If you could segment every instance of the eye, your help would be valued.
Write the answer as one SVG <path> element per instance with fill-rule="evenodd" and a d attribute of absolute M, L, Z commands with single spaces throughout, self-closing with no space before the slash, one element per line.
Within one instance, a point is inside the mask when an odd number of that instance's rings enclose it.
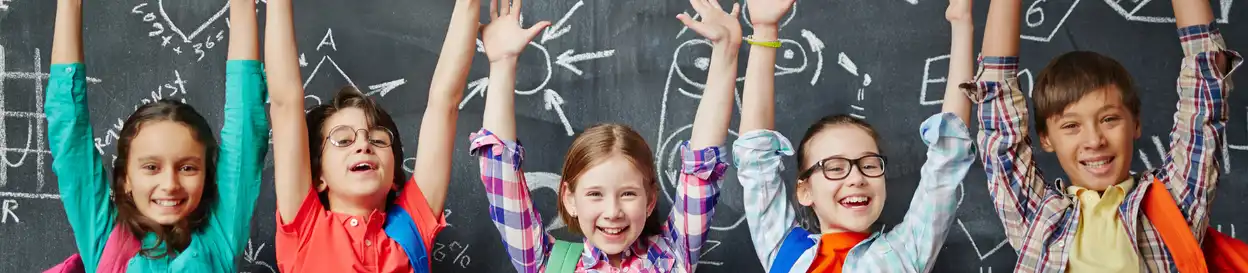
<path fill-rule="evenodd" d="M 634 197 L 638 196 L 637 192 L 633 191 L 627 191 L 621 194 L 623 196 L 630 197 Z"/>
<path fill-rule="evenodd" d="M 586 193 L 586 196 L 593 197 L 600 197 L 602 196 L 601 192 L 595 191 L 590 191 Z"/>
<path fill-rule="evenodd" d="M 372 145 L 381 146 L 385 146 L 389 145 L 389 140 L 381 139 L 371 139 L 370 142 Z"/>
<path fill-rule="evenodd" d="M 147 163 L 149 164 L 144 164 L 140 166 L 141 169 L 149 171 L 158 171 L 160 167 L 155 164 L 153 164 Z"/>
<path fill-rule="evenodd" d="M 825 168 L 826 171 L 837 172 L 841 172 L 845 171 L 845 168 L 843 167 L 837 166 L 835 167 L 829 167 Z"/>
<path fill-rule="evenodd" d="M 1079 126 L 1075 123 L 1064 123 L 1059 127 L 1062 129 L 1073 129 L 1078 127 Z"/>
<path fill-rule="evenodd" d="M 179 171 L 182 172 L 195 172 L 199 171 L 200 168 L 198 166 L 192 165 L 184 165 L 179 167 Z"/>
<path fill-rule="evenodd" d="M 1102 123 L 1111 123 L 1116 122 L 1121 120 L 1123 118 L 1116 116 L 1107 116 L 1102 119 Z"/>

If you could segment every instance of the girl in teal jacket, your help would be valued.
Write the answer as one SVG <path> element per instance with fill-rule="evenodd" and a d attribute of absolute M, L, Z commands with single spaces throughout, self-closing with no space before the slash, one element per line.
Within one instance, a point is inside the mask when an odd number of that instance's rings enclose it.
<path fill-rule="evenodd" d="M 235 258 L 248 239 L 252 214 L 261 182 L 261 172 L 268 142 L 268 123 L 264 113 L 265 86 L 259 61 L 256 21 L 253 0 L 231 0 L 231 19 L 224 114 L 220 149 L 206 120 L 187 104 L 170 100 L 157 101 L 139 107 L 125 122 L 120 134 L 111 177 L 107 176 L 93 140 L 86 88 L 85 67 L 82 63 L 81 0 L 58 0 L 51 69 L 45 105 L 49 127 L 49 143 L 60 192 L 79 253 L 80 261 L 85 272 L 235 272 Z"/>

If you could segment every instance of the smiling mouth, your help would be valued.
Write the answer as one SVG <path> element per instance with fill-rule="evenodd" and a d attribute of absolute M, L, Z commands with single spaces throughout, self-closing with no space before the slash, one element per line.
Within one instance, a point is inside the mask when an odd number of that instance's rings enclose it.
<path fill-rule="evenodd" d="M 151 201 L 152 203 L 158 206 L 165 207 L 170 207 L 168 208 L 176 207 L 182 204 L 185 201 L 182 199 L 155 199 Z"/>
<path fill-rule="evenodd" d="M 597 230 L 601 232 L 610 236 L 615 236 L 620 235 L 627 231 L 629 227 L 625 226 L 626 227 L 614 228 L 597 227 Z"/>
<path fill-rule="evenodd" d="M 849 196 L 839 200 L 838 203 L 847 208 L 854 209 L 864 208 L 868 206 L 871 201 L 871 197 L 861 196 Z"/>
<path fill-rule="evenodd" d="M 362 162 L 352 166 L 349 170 L 352 172 L 366 172 L 376 170 L 376 166 L 372 163 L 366 162 Z"/>
<path fill-rule="evenodd" d="M 1079 161 L 1080 166 L 1087 171 L 1093 174 L 1101 175 L 1106 174 L 1110 171 L 1110 164 L 1115 161 L 1115 157 L 1101 157 L 1097 158 L 1093 158 L 1092 160 L 1083 160 Z"/>

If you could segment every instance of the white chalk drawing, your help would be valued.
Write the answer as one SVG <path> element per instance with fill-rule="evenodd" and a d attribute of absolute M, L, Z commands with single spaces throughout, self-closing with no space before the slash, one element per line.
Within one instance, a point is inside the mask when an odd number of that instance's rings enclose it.
<path fill-rule="evenodd" d="M 1175 19 L 1172 14 L 1165 16 L 1156 16 L 1140 15 L 1140 10 L 1154 1 L 1152 0 L 1133 0 L 1129 1 L 1115 0 L 1105 0 L 1105 3 L 1111 8 L 1129 21 L 1149 23 L 1176 23 Z M 1230 22 L 1229 17 L 1233 0 L 1217 0 L 1218 5 L 1212 7 L 1217 11 L 1221 11 L 1216 13 L 1216 22 L 1223 24 L 1227 24 Z M 1169 1 L 1157 1 L 1161 3 L 1153 5 L 1161 5 L 1170 6 Z"/>
<path fill-rule="evenodd" d="M 1229 132 L 1225 134 L 1222 134 L 1224 147 L 1222 147 L 1222 163 L 1225 168 L 1225 173 L 1229 174 L 1231 171 L 1231 166 L 1234 166 L 1231 161 L 1231 151 L 1235 150 L 1240 151 L 1248 151 L 1248 144 L 1240 145 L 1230 144 L 1230 140 L 1227 136 L 1232 134 Z M 1248 107 L 1245 107 L 1245 123 L 1248 124 Z M 1245 132 L 1248 132 L 1248 126 L 1245 126 Z M 1248 133 L 1243 136 L 1248 137 Z M 1228 132 L 1230 127 L 1228 125 Z"/>
<path fill-rule="evenodd" d="M 273 273 L 277 273 L 274 267 L 262 259 L 261 260 L 260 254 L 264 249 L 266 245 L 265 243 L 261 243 L 258 247 L 254 246 L 253 242 L 250 238 L 247 244 L 247 248 L 244 250 L 243 257 L 244 262 L 252 266 L 252 268 L 263 268 L 268 270 L 267 272 Z"/>
<path fill-rule="evenodd" d="M 963 223 L 961 219 L 956 219 L 957 223 L 959 227 L 967 237 L 971 244 L 978 258 L 982 261 L 986 259 L 1008 244 L 1008 240 L 1002 240 L 990 249 L 982 249 L 981 251 L 980 245 L 976 242 L 976 238 L 972 235 Z"/>
<path fill-rule="evenodd" d="M 1227 229 L 1223 229 L 1224 225 L 1219 224 L 1215 226 L 1216 230 L 1227 235 L 1228 235 L 1233 238 L 1238 238 L 1236 232 L 1235 226 L 1234 224 L 1230 224 L 1226 225 Z"/>
<path fill-rule="evenodd" d="M 549 190 L 558 195 L 561 183 L 561 176 L 557 174 L 546 172 L 526 172 L 524 175 L 526 183 L 529 187 L 530 193 L 541 190 Z M 548 232 L 566 227 L 567 225 L 562 219 L 562 217 L 553 217 L 553 221 L 547 222 L 545 230 Z M 556 200 L 556 202 L 563 202 L 560 200 Z"/>
<path fill-rule="evenodd" d="M 13 220 L 13 223 L 20 223 L 20 219 L 16 216 L 15 210 L 19 207 L 19 203 L 15 200 L 9 199 L 5 199 L 0 206 L 0 223 L 8 223 L 10 216 Z"/>
<path fill-rule="evenodd" d="M 150 1 L 138 4 L 131 9 L 131 13 L 139 15 L 144 23 L 150 23 L 150 29 L 146 30 L 149 37 L 156 37 L 160 39 L 161 46 L 167 48 L 180 55 L 188 50 L 196 57 L 196 61 L 202 61 L 208 51 L 214 48 L 225 39 L 226 34 L 224 29 L 208 30 L 215 22 L 223 17 L 229 7 L 228 1 L 224 1 L 222 8 L 195 28 L 188 36 L 183 29 L 173 22 L 164 4 L 165 0 L 155 0 L 157 4 L 153 8 Z M 175 37 L 181 39 L 175 41 Z M 183 46 L 189 47 L 184 50 Z M 200 37 L 201 33 L 205 35 Z"/>
<path fill-rule="evenodd" d="M 462 268 L 468 268 L 472 261 L 472 258 L 467 253 L 467 251 L 470 246 L 469 244 L 463 244 L 457 241 L 453 241 L 449 244 L 439 243 L 435 243 L 432 258 L 438 262 L 444 262 L 449 257 L 452 263 L 461 267 Z"/>
<path fill-rule="evenodd" d="M 327 64 L 331 66 L 337 74 L 343 78 L 349 85 L 358 89 L 359 87 L 328 53 L 321 57 L 303 84 L 305 91 L 308 86 L 319 74 L 318 72 Z M 367 96 L 373 96 L 384 97 L 399 87 L 404 85 L 408 82 L 403 78 L 367 86 L 367 91 L 361 90 Z M 335 52 L 338 50 L 336 45 L 333 40 L 332 32 L 332 28 L 327 28 L 326 32 L 317 48 L 318 52 L 324 49 L 328 52 Z M 305 107 L 310 108 L 322 104 L 321 98 L 315 95 L 309 94 L 305 94 Z M 306 67 L 308 63 L 306 61 L 306 52 L 300 55 L 300 62 L 302 67 Z M 314 100 L 316 103 L 308 103 L 308 100 Z"/>
<path fill-rule="evenodd" d="M 1022 30 L 1021 38 L 1024 39 L 1039 42 L 1049 42 L 1063 26 L 1067 19 L 1081 0 L 1030 0 L 1030 4 L 1024 3 L 1026 6 L 1023 19 L 1025 26 Z"/>
<path fill-rule="evenodd" d="M 316 51 L 320 51 L 324 45 L 330 45 L 334 52 L 338 50 L 333 35 L 332 28 L 328 28 L 326 33 L 321 40 L 316 49 Z"/>
<path fill-rule="evenodd" d="M 9 7 L 9 5 L 8 4 L 14 0 L 0 0 L 0 11 L 8 11 Z"/>
<path fill-rule="evenodd" d="M 570 32 L 573 26 L 567 24 L 570 17 L 580 8 L 585 5 L 583 1 L 577 1 L 564 15 L 560 20 L 544 31 L 538 42 L 530 42 L 529 46 L 536 49 L 543 56 L 544 76 L 540 82 L 535 88 L 524 90 L 516 89 L 515 94 L 527 96 L 540 93 L 544 110 L 552 112 L 563 126 L 567 136 L 573 136 L 575 133 L 563 107 L 567 103 L 555 89 L 547 87 L 554 73 L 554 66 L 559 66 L 578 76 L 584 76 L 585 71 L 575 65 L 577 63 L 587 61 L 612 57 L 615 52 L 614 48 L 578 54 L 574 49 L 567 49 L 553 59 L 545 43 L 559 38 Z M 488 89 L 488 76 L 471 81 L 467 86 L 468 91 L 459 104 L 460 110 L 473 99 L 479 97 L 484 98 Z M 484 54 L 483 40 L 477 39 L 477 52 Z"/>
<path fill-rule="evenodd" d="M 943 96 L 946 84 L 948 80 L 944 75 L 947 75 L 948 60 L 951 56 L 947 54 L 926 59 L 925 62 L 920 87 L 919 105 L 939 105 L 943 103 Z M 1034 77 L 1032 73 L 1029 69 L 1023 69 L 1018 72 L 1019 84 L 1019 88 L 1024 88 L 1028 97 L 1032 97 L 1032 92 L 1034 88 Z M 928 91 L 933 90 L 933 94 L 929 97 Z M 932 70 L 934 66 L 938 70 Z M 1025 81 L 1026 85 L 1022 85 Z"/>
<path fill-rule="evenodd" d="M 165 83 L 156 85 L 154 90 L 150 91 L 148 96 L 130 105 L 127 109 L 136 109 L 143 105 L 165 99 L 175 99 L 185 103 L 187 95 L 187 91 L 185 87 L 187 81 L 183 80 L 178 71 L 174 69 L 172 79 Z M 116 159 L 116 155 L 109 153 L 115 150 L 110 148 L 119 140 L 119 135 L 124 125 L 124 119 L 129 116 L 129 113 L 122 113 L 123 116 L 115 117 L 115 122 L 101 135 L 94 137 L 94 145 L 100 155 Z M 112 161 L 110 161 L 108 166 L 112 167 Z"/>
<path fill-rule="evenodd" d="M 34 193 L 14 192 L 6 192 L 0 191 L 0 197 L 39 199 L 59 199 L 59 195 L 42 193 L 46 180 L 45 167 L 47 159 L 51 154 L 46 147 L 46 119 L 43 102 L 45 93 L 44 86 L 50 74 L 43 72 L 41 52 L 39 48 L 35 48 L 32 56 L 34 68 L 33 72 L 21 71 L 8 71 L 7 64 L 7 50 L 0 44 L 0 190 L 4 189 L 9 179 L 9 168 L 23 167 L 28 156 L 33 156 L 36 188 Z M 34 84 L 34 94 L 33 109 L 19 110 L 10 110 L 6 101 L 5 83 L 10 80 L 28 80 Z M 11 118 L 25 119 L 26 132 L 23 144 L 19 147 L 11 147 L 9 142 L 8 127 Z M 99 78 L 87 77 L 87 84 L 97 84 L 102 82 Z M 26 103 L 11 103 L 15 105 L 21 105 Z M 31 90 L 20 90 L 25 93 Z"/>

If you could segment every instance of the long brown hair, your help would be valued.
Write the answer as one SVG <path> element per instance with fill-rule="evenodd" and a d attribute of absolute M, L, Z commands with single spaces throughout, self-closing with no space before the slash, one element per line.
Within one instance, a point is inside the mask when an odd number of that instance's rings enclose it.
<path fill-rule="evenodd" d="M 176 254 L 187 247 L 190 243 L 192 233 L 202 227 L 208 217 L 209 209 L 217 200 L 217 187 L 215 177 L 218 144 L 207 121 L 188 104 L 168 99 L 146 104 L 140 107 L 126 119 L 120 134 L 117 149 L 118 160 L 114 162 L 111 189 L 113 196 L 113 203 L 117 210 L 117 221 L 138 238 L 142 238 L 149 232 L 156 234 L 157 244 L 149 248 L 142 249 L 141 254 L 150 258 L 160 258 Z M 172 121 L 187 127 L 194 132 L 194 139 L 205 148 L 205 181 L 200 203 L 187 217 L 172 225 L 162 225 L 146 217 L 139 212 L 133 199 L 125 190 L 130 144 L 145 124 L 158 121 Z M 161 242 L 166 247 L 160 248 Z"/>
<path fill-rule="evenodd" d="M 576 218 L 571 216 L 563 204 L 565 192 L 571 193 L 575 191 L 578 178 L 587 170 L 616 155 L 623 155 L 645 178 L 644 185 L 647 192 L 647 200 L 657 202 L 659 186 L 657 174 L 651 150 L 641 135 L 627 126 L 618 124 L 601 124 L 590 127 L 576 137 L 568 150 L 562 169 L 562 179 L 561 186 L 566 190 L 559 190 L 559 203 L 558 210 L 561 218 L 573 234 L 582 235 L 582 231 L 577 224 Z M 646 237 L 661 234 L 661 221 L 657 213 L 652 210 L 646 221 L 641 236 Z"/>
<path fill-rule="evenodd" d="M 335 96 L 330 104 L 316 106 L 306 114 L 311 172 L 312 177 L 321 177 L 321 163 L 325 137 L 324 128 L 326 120 L 341 110 L 349 108 L 357 108 L 363 110 L 369 126 L 381 126 L 387 129 L 392 133 L 391 144 L 390 148 L 395 158 L 394 179 L 394 188 L 387 197 L 386 206 L 393 204 L 397 197 L 397 193 L 401 192 L 408 178 L 401 166 L 404 159 L 401 138 L 396 124 L 388 113 L 377 105 L 372 99 L 367 97 L 355 88 L 351 86 L 344 86 Z M 322 191 L 317 193 L 323 207 L 329 209 L 328 191 Z M 313 180 L 314 188 L 318 187 L 321 182 L 318 178 Z"/>
<path fill-rule="evenodd" d="M 841 114 L 826 116 L 817 121 L 808 128 L 798 146 L 797 152 L 798 172 L 799 174 L 809 168 L 807 164 L 815 164 L 811 161 L 816 161 L 821 159 L 808 159 L 806 152 L 808 145 L 813 139 L 815 135 L 826 130 L 840 126 L 848 126 L 860 129 L 864 131 L 880 146 L 880 139 L 878 134 L 870 124 L 863 120 L 849 115 Z M 818 220 L 813 207 L 798 204 L 795 206 L 803 208 L 799 210 L 799 225 L 809 231 L 817 233 L 821 230 Z M 802 183 L 809 183 L 809 181 L 803 182 L 799 177 L 798 182 L 800 187 Z M 879 153 L 883 154 L 882 147 Z"/>

